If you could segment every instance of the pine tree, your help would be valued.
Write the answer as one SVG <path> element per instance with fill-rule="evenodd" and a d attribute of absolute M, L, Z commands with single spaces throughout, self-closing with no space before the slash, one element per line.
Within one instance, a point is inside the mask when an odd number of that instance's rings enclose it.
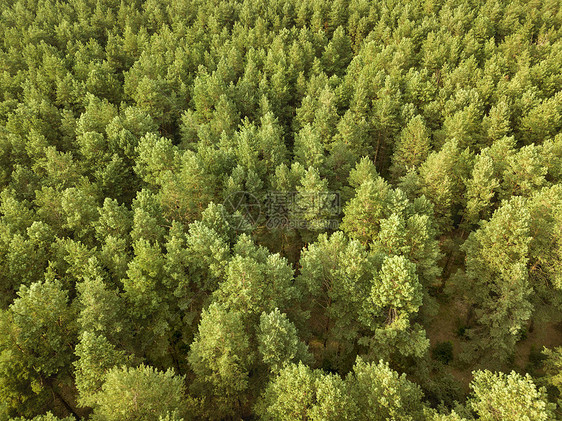
<path fill-rule="evenodd" d="M 294 148 L 294 152 L 296 161 L 306 168 L 313 167 L 321 169 L 324 168 L 325 156 L 325 146 L 320 136 L 319 132 L 313 129 L 312 125 L 307 124 L 295 135 Z"/>
<path fill-rule="evenodd" d="M 530 375 L 521 376 L 513 371 L 509 374 L 501 373 L 493 373 L 486 370 L 473 372 L 474 377 L 470 385 L 473 395 L 468 402 L 470 407 L 482 420 L 503 420 L 508 419 L 520 421 L 529 419 L 538 420 L 550 420 L 555 419 L 553 410 L 554 405 L 548 402 L 545 388 L 537 388 Z"/>
<path fill-rule="evenodd" d="M 373 337 L 361 339 L 361 342 L 370 345 L 372 355 L 380 355 L 390 356 L 397 351 L 405 355 L 412 355 L 421 356 L 427 351 L 429 344 L 425 336 L 425 332 L 420 325 L 411 325 L 411 320 L 416 314 L 421 306 L 423 297 L 423 289 L 417 278 L 415 265 L 402 256 L 392 256 L 384 260 L 371 289 L 369 300 L 370 307 L 367 312 L 372 318 L 373 322 L 369 323 L 374 331 Z"/>
<path fill-rule="evenodd" d="M 533 300 L 538 311 L 544 316 L 553 321 L 558 319 L 558 309 L 562 304 L 560 291 L 562 287 L 562 276 L 560 262 L 562 255 L 561 219 L 562 215 L 560 211 L 562 204 L 562 189 L 558 184 L 549 188 L 545 188 L 535 194 L 528 202 L 528 207 L 530 215 L 530 231 L 532 235 L 529 247 L 529 280 L 533 288 Z"/>
<path fill-rule="evenodd" d="M 334 216 L 333 203 L 338 200 L 336 193 L 329 190 L 327 179 L 321 177 L 319 172 L 315 167 L 310 167 L 304 174 L 296 188 L 295 206 L 292 210 L 291 215 L 291 219 L 300 226 L 304 227 L 303 233 L 305 241 L 309 241 L 314 238 L 316 233 L 325 231 L 330 228 Z"/>
<path fill-rule="evenodd" d="M 358 358 L 352 370 L 345 379 L 348 388 L 350 397 L 356 406 L 356 412 L 351 412 L 350 419 L 365 420 L 408 419 L 422 419 L 424 406 L 422 402 L 422 392 L 418 386 L 406 379 L 404 374 L 400 375 L 389 368 L 389 366 L 381 361 L 377 364 L 373 363 L 368 363 Z"/>
<path fill-rule="evenodd" d="M 562 392 L 562 348 L 558 347 L 551 349 L 545 347 L 543 350 L 543 355 L 545 356 L 544 367 L 545 375 L 547 383 L 551 386 L 556 387 L 558 394 L 558 402 L 560 402 L 560 396 Z"/>
<path fill-rule="evenodd" d="M 481 220 L 485 220 L 489 219 L 494 204 L 493 200 L 500 186 L 500 182 L 495 176 L 493 159 L 486 155 L 478 155 L 470 178 L 466 183 L 466 192 L 467 202 L 465 212 L 465 221 L 469 224 L 475 224 Z"/>
<path fill-rule="evenodd" d="M 158 136 L 151 132 L 140 139 L 136 148 L 136 152 L 138 156 L 135 161 L 135 172 L 150 186 L 158 186 L 162 183 L 164 175 L 167 171 L 177 171 L 179 164 L 180 154 L 177 149 L 172 143 L 170 139 Z"/>
<path fill-rule="evenodd" d="M 218 168 L 208 168 L 200 155 L 196 154 L 190 150 L 186 150 L 181 158 L 181 162 L 178 172 L 167 171 L 162 175 L 161 188 L 159 192 L 159 196 L 164 217 L 169 221 L 174 220 L 187 224 L 197 219 L 201 213 L 213 199 L 218 189 L 219 181 L 210 170 L 216 171 Z M 219 166 L 218 171 L 222 170 Z M 212 155 L 210 158 L 214 160 Z"/>
<path fill-rule="evenodd" d="M 31 416 L 44 411 L 45 406 L 50 399 L 49 396 L 56 395 L 72 412 L 72 407 L 60 396 L 59 382 L 69 376 L 73 354 L 73 346 L 76 341 L 76 328 L 73 311 L 68 302 L 68 294 L 58 281 L 47 280 L 43 282 L 35 282 L 28 287 L 23 285 L 18 292 L 18 296 L 9 309 L 1 314 L 0 355 L 0 396 L 6 407 L 9 415 L 16 416 L 20 415 Z"/>
<path fill-rule="evenodd" d="M 348 414 L 353 413 L 354 403 L 348 396 L 346 385 L 338 374 L 327 374 L 319 370 L 314 370 L 300 363 L 286 366 L 268 385 L 255 407 L 256 412 L 260 418 L 268 420 L 299 419 L 325 420 L 351 419 Z"/>
<path fill-rule="evenodd" d="M 242 314 L 237 311 L 228 311 L 224 305 L 213 303 L 202 313 L 198 333 L 190 348 L 188 359 L 190 365 L 195 375 L 195 379 L 191 388 L 193 392 L 203 400 L 201 416 L 210 419 L 221 419 L 225 417 L 240 413 L 245 403 L 247 390 L 249 385 L 249 370 L 256 355 L 251 351 L 249 339 L 244 326 Z"/>
<path fill-rule="evenodd" d="M 434 284 L 441 271 L 438 265 L 440 255 L 433 218 L 433 205 L 423 197 L 410 201 L 401 189 L 394 190 L 378 175 L 369 160 L 363 159 L 350 174 L 349 180 L 350 186 L 355 186 L 355 196 L 345 205 L 342 228 L 350 237 L 359 240 L 362 244 L 366 245 L 373 254 L 388 255 L 403 255 L 417 265 L 418 274 L 424 285 L 428 286 Z"/>
<path fill-rule="evenodd" d="M 317 241 L 311 244 L 302 251 L 300 262 L 302 269 L 295 283 L 301 292 L 306 309 L 313 313 L 321 315 L 317 323 L 314 323 L 313 334 L 323 341 L 325 351 L 329 359 L 333 359 L 333 364 L 344 366 L 350 363 L 349 359 L 353 353 L 364 318 L 364 298 L 370 294 L 374 269 L 369 260 L 365 249 L 356 241 L 350 241 L 339 231 L 329 237 L 325 234 L 320 235 Z"/>
<path fill-rule="evenodd" d="M 122 280 L 125 298 L 129 314 L 137 331 L 135 345 L 138 352 L 155 359 L 171 357 L 168 352 L 170 344 L 171 328 L 171 320 L 174 310 L 170 303 L 172 292 L 165 282 L 165 259 L 159 244 L 152 244 L 146 240 L 142 239 L 135 242 L 133 246 L 135 255 L 129 264 L 127 272 L 127 277 Z"/>
<path fill-rule="evenodd" d="M 285 313 L 281 313 L 277 308 L 269 313 L 262 313 L 260 317 L 260 322 L 257 333 L 258 349 L 261 359 L 269 368 L 272 372 L 277 373 L 286 365 L 290 363 L 302 361 L 306 363 L 312 358 L 308 351 L 306 344 L 300 341 L 295 326 L 287 317 Z"/>
<path fill-rule="evenodd" d="M 218 232 L 201 221 L 197 221 L 190 224 L 188 233 L 186 239 L 187 253 L 186 257 L 188 262 L 190 276 L 189 277 L 189 282 L 194 282 L 200 290 L 209 293 L 215 290 L 218 286 L 219 281 L 224 278 L 225 271 L 224 262 L 230 258 L 230 247 L 228 233 L 219 226 L 215 227 L 220 230 Z M 182 279 L 179 284 L 186 282 L 186 279 Z"/>
<path fill-rule="evenodd" d="M 484 117 L 482 122 L 488 138 L 489 142 L 492 143 L 510 134 L 510 112 L 508 104 L 504 101 L 500 101 L 491 108 L 487 116 Z"/>
<path fill-rule="evenodd" d="M 131 331 L 130 321 L 126 313 L 126 304 L 123 299 L 118 290 L 109 288 L 99 274 L 87 274 L 82 281 L 77 284 L 76 287 L 78 294 L 78 307 L 80 311 L 77 320 L 79 326 L 82 332 L 103 335 L 113 344 L 129 344 Z"/>
<path fill-rule="evenodd" d="M 435 218 L 439 232 L 445 232 L 450 231 L 453 227 L 453 221 L 456 217 L 459 210 L 460 205 L 463 205 L 463 178 L 466 178 L 471 166 L 472 159 L 468 150 L 461 151 L 457 141 L 450 141 L 445 144 L 440 151 L 431 153 L 427 159 L 421 166 L 419 171 L 420 177 L 421 191 L 434 205 Z"/>
<path fill-rule="evenodd" d="M 189 402 L 186 398 L 184 382 L 184 378 L 175 374 L 173 370 L 159 371 L 149 366 L 141 365 L 137 368 L 115 367 L 107 372 L 101 391 L 98 393 L 92 419 L 97 420 L 136 420 L 155 421 L 172 414 L 180 415 L 185 413 L 185 409 L 189 407 Z"/>
<path fill-rule="evenodd" d="M 531 239 L 529 228 L 529 212 L 525 206 L 524 199 L 514 198 L 510 201 L 505 203 L 495 212 L 490 220 L 482 222 L 481 227 L 470 235 L 462 247 L 466 254 L 466 280 L 463 289 L 470 303 L 475 309 L 477 323 L 473 332 L 479 348 L 477 355 L 484 355 L 504 360 L 513 353 L 514 347 L 525 324 L 529 320 L 533 308 L 529 297 L 532 291 L 528 278 L 527 270 L 529 243 Z"/>
<path fill-rule="evenodd" d="M 361 243 L 366 245 L 376 237 L 380 228 L 380 220 L 385 217 L 388 209 L 388 197 L 390 193 L 390 186 L 379 176 L 375 173 L 374 175 L 368 175 L 360 182 L 356 188 L 355 195 L 346 205 L 344 209 L 344 216 L 342 220 L 342 229 L 349 234 L 351 238 L 359 240 Z M 350 184 L 356 179 L 365 175 L 361 167 L 357 167 L 357 172 L 350 173 Z"/>
<path fill-rule="evenodd" d="M 396 179 L 406 174 L 409 169 L 416 168 L 425 161 L 430 152 L 431 144 L 429 133 L 425 125 L 422 117 L 418 115 L 409 121 L 407 125 L 402 131 L 393 153 L 391 172 Z"/>
<path fill-rule="evenodd" d="M 22 285 L 18 292 L 18 297 L 10 307 L 9 311 L 14 328 L 15 336 L 11 338 L 13 346 L 17 349 L 23 359 L 36 370 L 38 374 L 47 378 L 54 376 L 67 370 L 72 359 L 72 345 L 76 340 L 76 328 L 73 311 L 68 302 L 68 292 L 63 290 L 59 281 L 46 280 L 42 282 L 36 282 L 29 286 Z"/>
<path fill-rule="evenodd" d="M 322 55 L 322 63 L 325 70 L 328 75 L 334 75 L 342 76 L 351 60 L 351 45 L 349 37 L 347 35 L 343 26 L 338 26 L 334 32 L 332 38 L 325 48 L 325 49 Z"/>
<path fill-rule="evenodd" d="M 517 195 L 524 196 L 529 196 L 534 192 L 547 185 L 547 181 L 545 177 L 547 173 L 547 168 L 544 162 L 544 158 L 539 147 L 533 145 L 529 145 L 521 148 L 507 159 L 507 166 L 503 174 L 502 190 L 504 197 L 508 197 Z"/>
<path fill-rule="evenodd" d="M 125 277 L 128 264 L 131 258 L 131 237 L 130 233 L 133 223 L 133 213 L 126 206 L 118 204 L 117 200 L 106 198 L 102 206 L 98 208 L 99 217 L 94 225 L 96 239 L 101 248 L 99 258 L 105 267 L 109 269 L 112 279 L 121 279 Z"/>
<path fill-rule="evenodd" d="M 76 384 L 79 393 L 78 402 L 82 406 L 94 407 L 98 401 L 98 397 L 110 369 L 117 366 L 123 366 L 126 362 L 125 352 L 119 350 L 103 336 L 89 331 L 84 331 L 80 336 L 75 352 L 78 359 L 73 363 L 75 368 L 74 372 Z"/>
<path fill-rule="evenodd" d="M 293 271 L 286 259 L 277 254 L 271 254 L 262 247 L 256 247 L 247 236 L 241 235 L 234 247 L 234 255 L 226 267 L 225 278 L 213 295 L 215 301 L 222 303 L 231 311 L 238 311 L 246 318 L 257 319 L 262 312 L 270 312 L 277 308 L 285 309 L 290 307 L 298 295 L 293 284 Z"/>
<path fill-rule="evenodd" d="M 162 244 L 165 233 L 163 213 L 162 208 L 155 195 L 148 190 L 144 189 L 137 192 L 137 196 L 132 203 L 133 217 L 132 230 L 130 234 L 133 242 L 140 240 L 144 240 L 154 244 Z"/>

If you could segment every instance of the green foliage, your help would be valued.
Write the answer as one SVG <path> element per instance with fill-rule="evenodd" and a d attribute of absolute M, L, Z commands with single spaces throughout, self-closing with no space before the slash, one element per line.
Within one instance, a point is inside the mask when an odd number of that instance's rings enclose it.
<path fill-rule="evenodd" d="M 96 404 L 92 416 L 93 420 L 158 420 L 171 414 L 182 414 L 186 407 L 186 401 L 184 381 L 183 377 L 174 375 L 173 370 L 159 371 L 149 366 L 141 365 L 137 368 L 115 367 L 107 372 L 102 388 L 96 398 Z"/>
<path fill-rule="evenodd" d="M 436 360 L 441 362 L 444 364 L 449 364 L 453 359 L 453 345 L 451 341 L 447 341 L 445 342 L 441 342 L 436 345 L 432 350 L 432 357 Z"/>
<path fill-rule="evenodd" d="M 453 140 L 444 144 L 440 151 L 431 153 L 426 160 L 421 166 L 419 171 L 420 175 L 421 193 L 425 195 L 434 205 L 435 218 L 439 230 L 443 232 L 451 229 L 453 225 L 453 221 L 462 203 L 464 188 L 462 181 L 466 176 L 471 164 L 471 157 L 468 149 L 463 151 L 460 147 L 458 141 Z"/>
<path fill-rule="evenodd" d="M 349 414 L 353 413 L 351 408 L 353 404 L 348 394 L 345 383 L 339 376 L 326 374 L 318 370 L 313 370 L 300 363 L 290 365 L 281 370 L 279 374 L 268 386 L 256 406 L 256 412 L 260 418 L 268 420 L 302 419 L 323 420 L 350 419 Z"/>
<path fill-rule="evenodd" d="M 393 165 L 391 170 L 396 178 L 403 176 L 409 170 L 417 167 L 425 161 L 430 151 L 431 145 L 429 134 L 422 117 L 418 115 L 412 119 L 402 131 L 399 140 L 396 145 L 393 156 Z"/>
<path fill-rule="evenodd" d="M 367 363 L 358 358 L 353 370 L 345 380 L 350 386 L 350 394 L 357 406 L 357 412 L 353 418 L 362 420 L 373 419 L 377 420 L 394 419 L 412 420 L 420 418 L 423 411 L 422 393 L 419 387 L 405 378 L 405 375 L 401 375 L 389 368 L 389 366 L 381 361 L 377 364 L 373 363 Z"/>
<path fill-rule="evenodd" d="M 69 368 L 69 364 L 73 360 L 72 345 L 75 340 L 76 330 L 73 311 L 68 304 L 68 293 L 61 288 L 60 282 L 47 280 L 47 281 L 34 283 L 30 287 L 22 286 L 18 292 L 18 297 L 10 307 L 8 312 L 13 328 L 10 333 L 11 346 L 19 353 L 21 358 L 42 376 L 49 377 Z"/>
<path fill-rule="evenodd" d="M 306 363 L 311 357 L 305 344 L 299 340 L 295 326 L 290 322 L 285 314 L 276 309 L 270 313 L 262 313 L 257 335 L 259 353 L 262 360 L 273 372 L 277 373 L 287 364 L 294 362 L 302 361 Z"/>
<path fill-rule="evenodd" d="M 226 267 L 225 279 L 214 293 L 214 298 L 217 302 L 224 303 L 228 309 L 238 311 L 246 317 L 258 316 L 263 312 L 270 312 L 278 307 L 284 309 L 290 306 L 296 297 L 295 288 L 292 284 L 293 280 L 293 271 L 286 259 L 281 257 L 277 254 L 270 254 L 261 247 L 256 247 L 246 236 L 241 236 L 233 248 L 235 254 Z"/>
<path fill-rule="evenodd" d="M 240 410 L 240 405 L 244 403 L 246 391 L 248 387 L 250 366 L 255 356 L 250 350 L 249 337 L 245 330 L 241 314 L 237 310 L 229 311 L 222 305 L 213 303 L 202 314 L 197 336 L 191 346 L 188 357 L 190 365 L 195 375 L 195 380 L 192 385 L 192 391 L 203 398 L 202 416 L 206 418 L 218 419 L 235 414 Z"/>
<path fill-rule="evenodd" d="M 99 334 L 103 335 L 117 343 L 127 337 L 130 327 L 124 306 L 123 300 L 117 291 L 109 289 L 100 276 L 94 277 L 87 276 L 84 281 L 77 284 L 77 289 L 79 293 L 79 299 L 80 313 L 77 320 L 82 332 L 89 332 L 93 334 Z"/>
<path fill-rule="evenodd" d="M 529 374 L 522 376 L 514 372 L 507 375 L 503 373 L 493 373 L 489 371 L 476 371 L 471 386 L 473 395 L 469 401 L 470 408 L 483 420 L 501 420 L 505 419 L 522 420 L 532 419 L 537 420 L 554 420 L 554 405 L 547 402 L 545 388 L 537 388 Z"/>
<path fill-rule="evenodd" d="M 442 271 L 437 264 L 440 255 L 434 223 L 431 217 L 433 210 L 431 203 L 422 197 L 410 201 L 401 189 L 392 189 L 377 173 L 372 163 L 367 160 L 362 160 L 351 173 L 349 179 L 350 184 L 356 187 L 355 196 L 349 201 L 344 209 L 344 215 L 341 228 L 352 238 L 358 240 L 369 247 L 374 254 L 401 255 L 416 264 L 416 270 L 424 285 L 428 286 L 434 283 Z"/>
<path fill-rule="evenodd" d="M 562 349 L 560 347 L 552 349 L 544 348 L 543 353 L 546 358 L 544 362 L 544 367 L 548 384 L 552 386 L 557 388 L 559 395 L 562 394 Z"/>
<path fill-rule="evenodd" d="M 83 406 L 95 406 L 97 400 L 109 370 L 116 366 L 121 366 L 125 361 L 125 356 L 123 352 L 116 350 L 114 346 L 102 335 L 97 335 L 94 333 L 86 331 L 81 335 L 75 351 L 78 360 L 74 362 L 75 370 L 76 384 L 79 394 L 79 403 Z"/>
<path fill-rule="evenodd" d="M 18 297 L 7 311 L 3 311 L 1 315 L 2 333 L 0 337 L 0 395 L 5 403 L 9 415 L 18 415 L 31 416 L 44 408 L 49 396 L 49 389 L 53 390 L 53 382 L 69 374 L 71 364 L 75 357 L 72 352 L 76 333 L 76 329 L 73 312 L 68 303 L 68 293 L 61 288 L 60 281 L 47 281 L 33 283 L 30 287 L 22 286 L 18 292 Z"/>
<path fill-rule="evenodd" d="M 520 371 L 515 354 L 519 340 L 540 350 L 543 338 L 531 329 L 562 322 L 562 92 L 562 14 L 558 1 L 434 1 L 296 0 L 82 1 L 63 2 L 14 0 L 1 2 L 0 55 L 0 419 L 44 417 L 176 420 L 262 417 L 266 419 L 471 419 L 470 410 L 483 419 L 549 418 L 551 409 L 526 415 L 539 399 L 526 379 L 487 374 L 491 384 L 520 384 L 514 392 L 535 396 L 517 410 L 514 394 L 485 395 L 483 385 L 465 408 L 453 400 L 465 401 L 459 380 L 475 367 Z M 553 400 L 558 376 L 557 350 L 546 358 L 546 379 Z M 420 386 L 432 408 L 422 402 L 422 392 L 399 375 L 403 370 Z M 450 362 L 449 339 L 457 351 L 454 367 L 434 361 Z M 430 359 L 428 337 L 440 339 Z M 526 369 L 541 374 L 539 360 Z M 184 381 L 195 397 L 183 394 Z M 487 400 L 500 410 L 485 409 Z M 282 203 L 271 203 L 274 192 Z"/>
<path fill-rule="evenodd" d="M 424 353 L 428 345 L 423 329 L 418 325 L 411 325 L 411 317 L 416 314 L 422 302 L 422 289 L 417 276 L 415 265 L 402 256 L 393 256 L 383 257 L 380 263 L 359 242 L 348 239 L 340 231 L 329 237 L 321 235 L 317 241 L 304 250 L 301 259 L 302 269 L 297 282 L 306 301 L 313 301 L 306 306 L 312 311 L 323 315 L 322 323 L 316 323 L 313 333 L 324 340 L 324 346 L 336 344 L 334 365 L 347 367 L 358 344 L 367 345 L 373 354 L 389 356 L 396 353 L 406 355 L 420 355 Z"/>
<path fill-rule="evenodd" d="M 339 376 L 308 368 L 302 364 L 286 366 L 268 385 L 256 406 L 256 412 L 261 418 L 271 420 L 294 419 L 330 420 L 378 420 L 395 419 L 406 420 L 421 419 L 424 409 L 421 392 L 418 387 L 393 371 L 384 363 L 370 364 L 358 359 L 351 373 L 344 379 Z"/>
<path fill-rule="evenodd" d="M 28 418 L 24 418 L 20 417 L 11 419 L 14 421 L 28 421 L 26 420 L 35 421 L 73 421 L 76 419 L 73 417 L 68 417 L 60 418 L 54 415 L 50 412 L 48 412 L 44 415 L 39 415 L 34 417 L 30 419 Z"/>
<path fill-rule="evenodd" d="M 529 213 L 522 198 L 515 198 L 503 204 L 493 215 L 490 221 L 484 221 L 479 229 L 471 234 L 463 246 L 466 253 L 466 283 L 463 287 L 470 303 L 475 307 L 478 324 L 475 332 L 480 340 L 479 346 L 489 354 L 499 359 L 505 359 L 513 352 L 513 348 L 525 324 L 530 318 L 533 307 L 529 298 L 532 290 L 529 284 L 527 268 L 529 243 L 531 239 L 529 229 Z"/>

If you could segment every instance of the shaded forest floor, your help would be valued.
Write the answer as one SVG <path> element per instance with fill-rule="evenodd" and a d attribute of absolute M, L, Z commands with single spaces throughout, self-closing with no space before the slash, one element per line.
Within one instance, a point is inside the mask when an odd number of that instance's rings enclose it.
<path fill-rule="evenodd" d="M 469 392 L 469 384 L 472 379 L 471 368 L 461 369 L 456 362 L 458 357 L 462 350 L 462 341 L 458 334 L 459 329 L 462 323 L 466 318 L 467 309 L 458 301 L 451 300 L 449 301 L 439 301 L 439 313 L 434 317 L 430 325 L 426 327 L 426 331 L 427 335 L 430 340 L 430 347 L 434 348 L 437 344 L 450 341 L 453 346 L 453 360 L 446 368 L 450 373 L 461 385 L 465 392 Z"/>
<path fill-rule="evenodd" d="M 545 322 L 535 322 L 533 330 L 527 333 L 526 337 L 517 344 L 517 348 L 515 356 L 515 364 L 518 369 L 531 372 L 537 369 L 533 366 L 536 355 L 542 351 L 543 347 L 552 348 L 562 346 L 562 327 L 559 323 Z"/>
<path fill-rule="evenodd" d="M 431 319 L 431 323 L 425 326 L 431 349 L 440 343 L 451 342 L 453 349 L 453 360 L 445 368 L 459 383 L 465 393 L 469 393 L 469 385 L 472 379 L 472 370 L 485 367 L 478 367 L 461 363 L 459 358 L 463 350 L 463 345 L 467 343 L 463 337 L 469 310 L 461 299 L 454 299 L 454 293 L 446 292 L 447 288 L 443 285 L 435 296 L 439 305 L 438 313 Z M 513 363 L 505 367 L 503 371 L 517 370 L 520 374 L 527 372 L 534 376 L 542 376 L 543 347 L 551 348 L 562 346 L 562 323 L 548 321 L 549 318 L 533 317 L 534 322 L 525 333 L 524 337 L 517 343 Z M 468 235 L 465 231 L 459 230 L 448 237 L 441 238 L 442 249 L 445 255 L 440 266 L 444 268 L 443 278 L 446 284 L 450 286 L 456 272 L 464 267 L 464 254 L 460 250 L 460 246 L 466 239 Z"/>
<path fill-rule="evenodd" d="M 425 328 L 433 349 L 438 343 L 449 342 L 453 345 L 453 360 L 446 366 L 446 370 L 459 382 L 465 392 L 469 393 L 469 385 L 472 379 L 472 371 L 476 367 L 470 366 L 465 368 L 459 361 L 459 356 L 462 352 L 463 340 L 461 336 L 464 320 L 466 320 L 467 310 L 459 300 L 440 300 L 438 313 L 433 319 L 430 325 Z M 562 346 L 562 324 L 544 321 L 534 322 L 533 328 L 528 331 L 523 339 L 518 342 L 514 358 L 514 363 L 508 370 L 513 369 L 521 373 L 528 372 L 534 376 L 543 374 L 540 368 L 543 347 L 551 348 Z"/>

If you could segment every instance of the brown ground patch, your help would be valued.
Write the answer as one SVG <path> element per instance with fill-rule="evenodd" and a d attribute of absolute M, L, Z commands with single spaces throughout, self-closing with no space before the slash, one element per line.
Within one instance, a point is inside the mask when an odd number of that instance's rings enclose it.
<path fill-rule="evenodd" d="M 562 331 L 559 324 L 550 322 L 535 322 L 533 331 L 528 333 L 526 338 L 518 343 L 516 347 L 515 364 L 520 370 L 525 370 L 529 362 L 529 357 L 533 347 L 537 350 L 541 351 L 543 347 L 552 348 L 562 346 Z"/>
<path fill-rule="evenodd" d="M 430 340 L 432 347 L 441 342 L 450 341 L 453 345 L 454 358 L 457 359 L 461 351 L 462 341 L 457 334 L 460 320 L 465 320 L 467 309 L 456 300 L 440 302 L 439 312 L 426 329 L 427 335 Z M 532 349 L 540 351 L 545 347 L 550 348 L 562 346 L 562 324 L 546 321 L 535 321 L 533 330 L 527 333 L 527 337 L 516 345 L 516 352 L 513 367 L 508 370 L 514 369 L 520 372 L 525 372 L 530 369 L 529 360 Z M 462 367 L 454 361 L 446 368 L 461 384 L 465 391 L 469 393 L 469 384 L 472 378 L 471 371 L 476 367 Z"/>
<path fill-rule="evenodd" d="M 462 341 L 456 334 L 460 321 L 466 319 L 467 308 L 460 302 L 451 300 L 452 301 L 439 302 L 439 311 L 430 324 L 426 329 L 426 332 L 432 348 L 439 343 L 449 341 L 453 344 L 453 355 L 456 360 L 461 352 L 461 347 Z M 461 369 L 453 360 L 447 367 L 447 371 L 457 379 L 467 393 L 469 389 L 469 384 L 472 379 L 471 368 Z"/>

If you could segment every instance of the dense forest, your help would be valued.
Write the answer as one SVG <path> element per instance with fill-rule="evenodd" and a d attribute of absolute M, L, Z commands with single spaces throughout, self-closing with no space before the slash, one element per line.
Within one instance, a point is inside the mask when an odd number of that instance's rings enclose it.
<path fill-rule="evenodd" d="M 0 0 L 0 420 L 293 420 L 532 421 L 562 419 L 562 1 L 555 0 Z"/>

